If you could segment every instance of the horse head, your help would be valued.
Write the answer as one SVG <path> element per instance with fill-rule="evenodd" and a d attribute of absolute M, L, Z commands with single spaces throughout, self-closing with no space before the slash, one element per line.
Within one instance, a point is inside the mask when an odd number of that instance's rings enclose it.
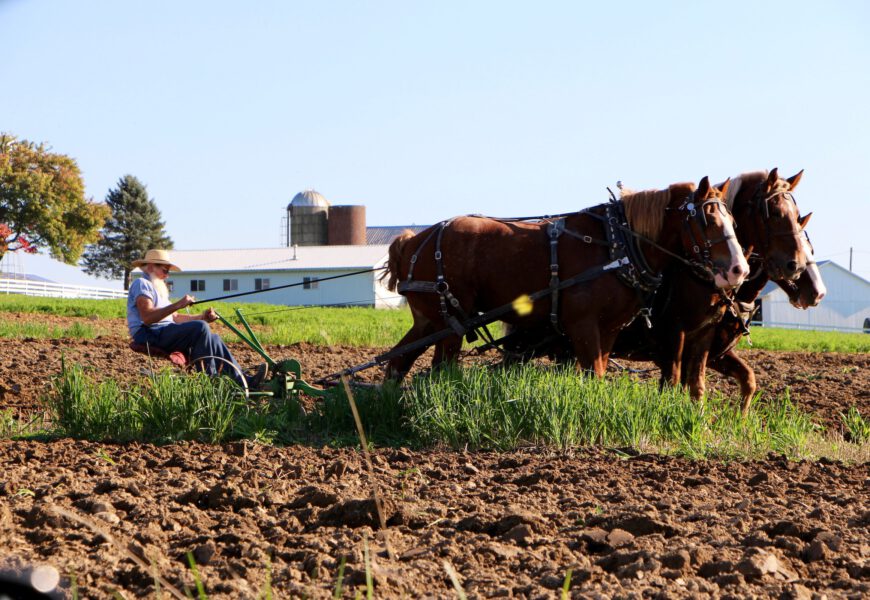
<path fill-rule="evenodd" d="M 699 183 L 696 190 L 677 207 L 683 218 L 681 238 L 685 254 L 694 262 L 700 263 L 719 289 L 737 288 L 745 279 L 749 272 L 749 266 L 737 241 L 734 228 L 734 220 L 725 203 L 725 199 L 730 181 L 725 182 L 718 186 L 711 185 L 706 175 Z"/>
<path fill-rule="evenodd" d="M 747 212 L 741 212 L 741 216 L 746 216 L 752 220 L 747 230 L 754 233 L 752 245 L 759 254 L 769 276 L 775 280 L 796 280 L 807 267 L 807 256 L 804 250 L 803 230 L 809 220 L 809 215 L 801 216 L 792 192 L 800 181 L 803 171 L 787 179 L 780 178 L 775 167 L 763 181 L 759 182 Z"/>
<path fill-rule="evenodd" d="M 779 280 L 775 281 L 786 293 L 792 305 L 800 309 L 806 309 L 817 306 L 825 296 L 827 291 L 814 257 L 814 250 L 808 236 L 804 229 L 801 241 L 806 260 L 806 269 L 795 281 Z M 805 221 L 809 220 L 810 215 L 806 215 Z"/>

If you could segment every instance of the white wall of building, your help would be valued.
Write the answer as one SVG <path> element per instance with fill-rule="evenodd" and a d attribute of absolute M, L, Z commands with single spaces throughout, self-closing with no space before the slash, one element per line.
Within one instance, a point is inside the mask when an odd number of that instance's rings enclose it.
<path fill-rule="evenodd" d="M 787 295 L 779 288 L 762 297 L 762 323 L 766 326 L 777 326 L 813 329 L 862 330 L 864 320 L 870 316 L 870 283 L 833 262 L 828 262 L 818 265 L 828 293 L 817 307 L 806 310 L 795 309 L 789 302 Z"/>
<path fill-rule="evenodd" d="M 379 281 L 380 270 L 352 275 L 348 274 L 380 267 L 386 263 L 388 245 L 366 246 L 313 246 L 226 250 L 172 251 L 172 259 L 183 271 L 170 273 L 169 281 L 172 285 L 171 297 L 178 298 L 185 294 L 192 294 L 199 300 L 210 300 L 233 294 L 256 291 L 256 279 L 268 279 L 270 290 L 227 300 L 234 303 L 263 303 L 295 306 L 348 304 L 381 308 L 397 307 L 403 304 L 404 299 L 393 292 L 389 292 Z M 300 285 L 283 289 L 273 289 L 292 284 L 301 284 L 305 278 L 322 279 L 344 275 L 349 276 L 322 282 L 307 287 Z M 224 280 L 236 280 L 236 289 L 224 290 Z M 197 282 L 196 289 L 191 285 L 192 280 Z M 198 289 L 201 281 L 205 289 Z M 134 277 L 140 273 L 137 268 Z"/>
<path fill-rule="evenodd" d="M 372 272 L 326 281 L 319 281 L 307 289 L 301 285 L 233 298 L 229 302 L 247 303 L 252 302 L 294 306 L 313 305 L 351 304 L 381 308 L 390 308 L 398 306 L 402 298 L 389 291 L 377 280 L 380 272 Z M 200 301 L 237 293 L 254 291 L 256 278 L 269 278 L 270 289 L 303 282 L 304 278 L 320 279 L 348 274 L 360 269 L 312 269 L 308 270 L 275 270 L 253 271 L 197 272 L 186 271 L 172 274 L 169 279 L 173 285 L 172 297 L 179 297 L 184 294 L 194 295 Z M 205 291 L 191 290 L 191 280 L 205 282 Z M 237 289 L 224 291 L 224 280 L 237 280 Z"/>

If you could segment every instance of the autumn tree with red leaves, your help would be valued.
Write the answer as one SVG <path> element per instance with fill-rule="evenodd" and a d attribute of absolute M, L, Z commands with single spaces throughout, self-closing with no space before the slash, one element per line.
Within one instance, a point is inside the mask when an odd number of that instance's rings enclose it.
<path fill-rule="evenodd" d="M 76 161 L 65 155 L 52 152 L 43 144 L 37 144 L 0 132 L 0 259 L 8 252 L 20 251 L 29 252 L 46 249 L 52 257 L 69 264 L 76 264 L 86 245 L 98 239 L 100 229 L 109 213 L 106 205 L 88 200 L 84 195 L 84 184 Z"/>

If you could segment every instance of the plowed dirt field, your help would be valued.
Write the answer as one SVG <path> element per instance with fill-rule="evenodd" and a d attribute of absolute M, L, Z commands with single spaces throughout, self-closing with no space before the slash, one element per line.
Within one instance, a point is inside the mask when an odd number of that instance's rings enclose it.
<path fill-rule="evenodd" d="M 595 449 L 567 453 L 535 449 L 496 454 L 382 449 L 374 451 L 374 470 L 388 528 L 381 534 L 372 498 L 372 482 L 362 456 L 355 450 L 300 447 L 274 448 L 244 442 L 215 446 L 188 443 L 161 447 L 142 444 L 114 445 L 62 439 L 58 441 L 0 441 L 0 572 L 25 577 L 35 565 L 50 564 L 60 572 L 66 592 L 73 574 L 81 598 L 154 597 L 156 571 L 164 578 L 163 597 L 169 597 L 168 586 L 195 588 L 185 554 L 192 551 L 209 598 L 257 598 L 269 576 L 276 598 L 331 598 L 336 588 L 340 563 L 344 560 L 343 596 L 350 598 L 365 587 L 365 548 L 369 549 L 375 597 L 457 597 L 448 572 L 453 569 L 468 598 L 558 598 L 570 568 L 570 595 L 577 598 L 866 598 L 870 591 L 870 466 L 788 461 L 772 456 L 767 461 L 738 463 L 706 462 Z M 767 395 L 785 390 L 823 425 L 837 427 L 839 411 L 853 405 L 870 415 L 870 362 L 866 355 L 746 352 Z M 51 375 L 59 370 L 61 357 L 91 366 L 99 377 L 134 378 L 145 360 L 129 351 L 121 336 L 90 340 L 0 340 L 0 409 L 11 408 L 21 417 L 34 412 Z M 367 360 L 381 349 L 328 348 L 299 345 L 268 348 L 275 357 L 297 357 L 309 379 Z M 242 364 L 254 364 L 255 355 L 233 344 Z M 712 376 L 709 387 L 731 393 L 735 387 Z"/>

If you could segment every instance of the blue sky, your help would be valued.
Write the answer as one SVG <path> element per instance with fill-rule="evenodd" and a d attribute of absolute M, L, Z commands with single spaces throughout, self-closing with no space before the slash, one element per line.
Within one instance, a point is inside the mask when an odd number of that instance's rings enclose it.
<path fill-rule="evenodd" d="M 297 191 L 313 187 L 338 204 L 366 204 L 369 225 L 423 224 L 466 213 L 514 216 L 572 211 L 604 201 L 616 179 L 637 190 L 710 176 L 717 182 L 745 171 L 778 167 L 786 176 L 807 169 L 795 196 L 803 212 L 814 211 L 810 230 L 818 255 L 848 265 L 848 250 L 854 246 L 854 271 L 870 279 L 869 205 L 864 179 L 870 175 L 870 4 L 862 2 L 391 2 L 147 2 L 0 0 L 0 82 L 0 129 L 53 147 L 79 161 L 89 196 L 99 200 L 128 172 L 144 182 L 161 210 L 177 249 L 278 246 L 283 209 Z"/>

